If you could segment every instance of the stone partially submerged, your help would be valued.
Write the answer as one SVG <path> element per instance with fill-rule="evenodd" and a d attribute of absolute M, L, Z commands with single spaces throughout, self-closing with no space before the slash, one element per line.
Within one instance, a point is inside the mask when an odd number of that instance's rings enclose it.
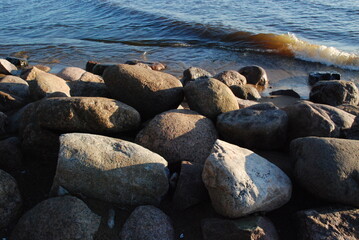
<path fill-rule="evenodd" d="M 107 202 L 130 205 L 152 204 L 157 205 L 168 190 L 167 163 L 162 157 L 136 144 L 122 140 L 98 135 L 89 134 L 71 133 L 60 136 L 60 146 L 58 162 L 56 174 L 52 188 L 52 193 L 56 194 L 60 186 L 74 194 L 82 194 L 88 197 L 102 200 Z"/>
<path fill-rule="evenodd" d="M 289 201 L 292 189 L 291 181 L 285 173 L 273 164 L 258 155 L 247 149 L 230 144 L 220 140 L 217 140 L 212 150 L 211 154 L 206 160 L 202 176 L 205 185 L 208 190 L 214 209 L 219 213 L 227 217 L 236 218 L 257 212 L 270 211 L 280 207 Z"/>

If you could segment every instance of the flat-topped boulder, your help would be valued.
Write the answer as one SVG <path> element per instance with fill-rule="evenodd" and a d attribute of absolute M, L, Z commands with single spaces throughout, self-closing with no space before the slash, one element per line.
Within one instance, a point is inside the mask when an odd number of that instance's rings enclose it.
<path fill-rule="evenodd" d="M 288 117 L 285 111 L 279 109 L 271 103 L 261 103 L 263 104 L 258 104 L 245 108 L 220 114 L 217 118 L 217 128 L 219 133 L 224 140 L 242 147 L 253 149 L 259 149 L 270 150 L 283 148 L 287 140 L 287 133 Z"/>
<path fill-rule="evenodd" d="M 332 202 L 345 204 L 359 207 L 359 186 L 358 182 L 359 164 L 359 141 L 355 140 L 340 139 L 334 138 L 304 137 L 292 141 L 290 147 L 292 155 L 295 159 L 295 177 L 298 183 L 304 187 L 309 192 L 318 197 Z"/>
<path fill-rule="evenodd" d="M 157 154 L 136 144 L 122 140 L 98 135 L 75 133 L 65 134 L 60 137 L 60 146 L 58 162 L 54 183 L 52 187 L 52 193 L 56 194 L 61 186 L 73 194 L 82 194 L 88 197 L 102 200 L 108 202 L 129 205 L 135 205 L 148 204 L 157 205 L 168 190 L 167 165 L 167 161 Z"/>
<path fill-rule="evenodd" d="M 24 214 L 19 221 L 12 232 L 11 239 L 16 240 L 25 240 L 29 239 L 46 240 L 52 239 L 53 240 L 71 240 L 75 239 L 92 240 L 100 225 L 101 218 L 90 210 L 84 202 L 77 198 L 72 196 L 65 196 L 61 197 L 51 198 L 41 202 Z"/>
<path fill-rule="evenodd" d="M 251 151 L 225 142 L 218 139 L 213 147 L 211 155 L 206 160 L 202 176 L 205 185 L 209 193 L 214 209 L 219 213 L 227 217 L 236 218 L 251 214 L 257 212 L 267 212 L 278 208 L 288 202 L 291 196 L 292 187 L 291 182 L 287 175 L 275 165 Z"/>
<path fill-rule="evenodd" d="M 52 98 L 42 101 L 37 108 L 37 116 L 40 126 L 50 129 L 65 132 L 78 132 L 101 133 L 115 133 L 133 130 L 137 128 L 141 122 L 139 113 L 133 108 L 121 102 L 112 99 L 96 97 L 73 97 L 69 98 L 65 97 L 63 98 Z"/>
<path fill-rule="evenodd" d="M 138 66 L 123 64 L 107 67 L 103 75 L 105 83 L 109 90 L 112 97 L 133 107 L 140 113 L 143 119 L 148 119 L 158 114 L 171 109 L 176 109 L 183 100 L 183 90 L 181 82 L 178 79 L 171 75 L 166 73 L 150 70 Z"/>
<path fill-rule="evenodd" d="M 354 82 L 347 81 L 341 80 L 334 80 L 330 81 L 320 81 L 313 86 L 310 92 L 310 99 L 312 102 L 326 104 L 330 105 L 335 106 L 346 104 L 358 105 L 359 101 L 359 91 Z"/>
<path fill-rule="evenodd" d="M 312 103 L 308 101 L 302 101 L 297 103 L 283 108 L 283 110 L 287 113 L 288 117 L 288 137 L 290 140 L 296 138 L 309 136 L 328 137 L 337 137 L 341 136 L 342 130 L 351 128 L 355 118 L 355 116 L 335 107 L 327 105 L 322 104 L 318 104 Z"/>
<path fill-rule="evenodd" d="M 182 110 L 171 110 L 158 115 L 150 121 L 148 125 L 137 134 L 135 142 L 161 155 L 170 163 L 185 161 L 195 162 L 203 164 L 210 153 L 213 145 L 217 138 L 217 132 L 214 125 L 211 120 L 193 111 L 184 109 Z"/>
<path fill-rule="evenodd" d="M 216 79 L 212 78 L 210 79 L 202 79 L 190 82 L 185 86 L 184 90 L 186 99 L 191 110 L 197 111 L 199 113 L 209 118 L 213 119 L 217 117 L 220 113 L 236 110 L 239 108 L 235 95 L 231 91 L 228 86 Z"/>

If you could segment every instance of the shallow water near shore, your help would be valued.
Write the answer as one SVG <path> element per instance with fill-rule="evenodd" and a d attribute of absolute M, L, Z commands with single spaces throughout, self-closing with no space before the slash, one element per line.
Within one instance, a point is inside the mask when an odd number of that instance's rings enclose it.
<path fill-rule="evenodd" d="M 359 28 L 357 24 L 359 17 L 359 6 L 356 0 L 351 0 L 341 3 L 331 0 L 320 0 L 303 1 L 299 0 L 261 1 L 208 0 L 204 1 L 170 1 L 162 0 L 156 1 L 140 0 L 134 1 L 112 0 L 68 0 L 62 1 L 46 0 L 14 0 L 10 1 L 4 0 L 0 7 L 2 17 L 0 21 L 0 57 L 13 56 L 27 57 L 32 64 L 47 64 L 53 67 L 53 72 L 58 72 L 63 66 L 76 66 L 84 68 L 86 61 L 91 60 L 108 63 L 122 63 L 127 60 L 136 59 L 148 61 L 161 61 L 168 65 L 167 72 L 179 77 L 185 69 L 191 66 L 201 67 L 214 74 L 223 70 L 236 69 L 248 65 L 260 65 L 266 69 L 272 86 L 264 94 L 276 89 L 292 88 L 304 98 L 308 97 L 307 75 L 312 71 L 334 70 L 342 73 L 342 79 L 349 80 L 359 83 Z"/>

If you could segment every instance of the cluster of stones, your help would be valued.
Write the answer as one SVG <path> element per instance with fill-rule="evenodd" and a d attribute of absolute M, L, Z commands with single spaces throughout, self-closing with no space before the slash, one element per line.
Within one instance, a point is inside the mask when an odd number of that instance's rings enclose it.
<path fill-rule="evenodd" d="M 165 65 L 132 61 L 127 64 L 108 65 L 89 61 L 85 70 L 74 67 L 67 67 L 55 75 L 43 66 L 28 67 L 22 60 L 10 58 L 0 60 L 0 204 L 0 233 L 13 239 L 132 239 L 278 239 L 283 231 L 271 222 L 271 212 L 281 212 L 280 218 L 290 219 L 295 208 L 295 219 L 299 221 L 298 239 L 359 239 L 359 191 L 358 112 L 358 90 L 352 82 L 339 80 L 335 73 L 311 73 L 308 81 L 313 85 L 309 101 L 300 100 L 281 108 L 269 102 L 257 102 L 261 97 L 256 87 L 269 85 L 265 70 L 258 66 L 248 66 L 236 71 L 232 70 L 213 75 L 202 69 L 192 67 L 184 71 L 182 80 L 161 71 Z M 319 199 L 325 203 L 346 205 L 314 209 L 303 209 L 296 198 L 303 189 L 307 201 Z M 27 190 L 29 180 L 40 185 Z M 35 200 L 33 192 L 47 192 Z M 122 209 L 126 209 L 126 215 L 118 214 Z M 290 90 L 281 93 L 294 95 Z M 292 203 L 289 212 L 285 208 Z M 203 209 L 209 201 L 209 208 Z"/>

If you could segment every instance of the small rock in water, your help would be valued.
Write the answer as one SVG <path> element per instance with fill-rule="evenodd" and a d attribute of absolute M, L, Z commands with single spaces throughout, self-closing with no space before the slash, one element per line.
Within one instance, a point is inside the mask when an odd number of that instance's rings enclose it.
<path fill-rule="evenodd" d="M 309 85 L 313 85 L 319 81 L 332 80 L 340 80 L 341 78 L 341 74 L 335 71 L 324 72 L 322 71 L 316 71 L 318 72 L 313 72 L 309 73 L 308 81 Z"/>

